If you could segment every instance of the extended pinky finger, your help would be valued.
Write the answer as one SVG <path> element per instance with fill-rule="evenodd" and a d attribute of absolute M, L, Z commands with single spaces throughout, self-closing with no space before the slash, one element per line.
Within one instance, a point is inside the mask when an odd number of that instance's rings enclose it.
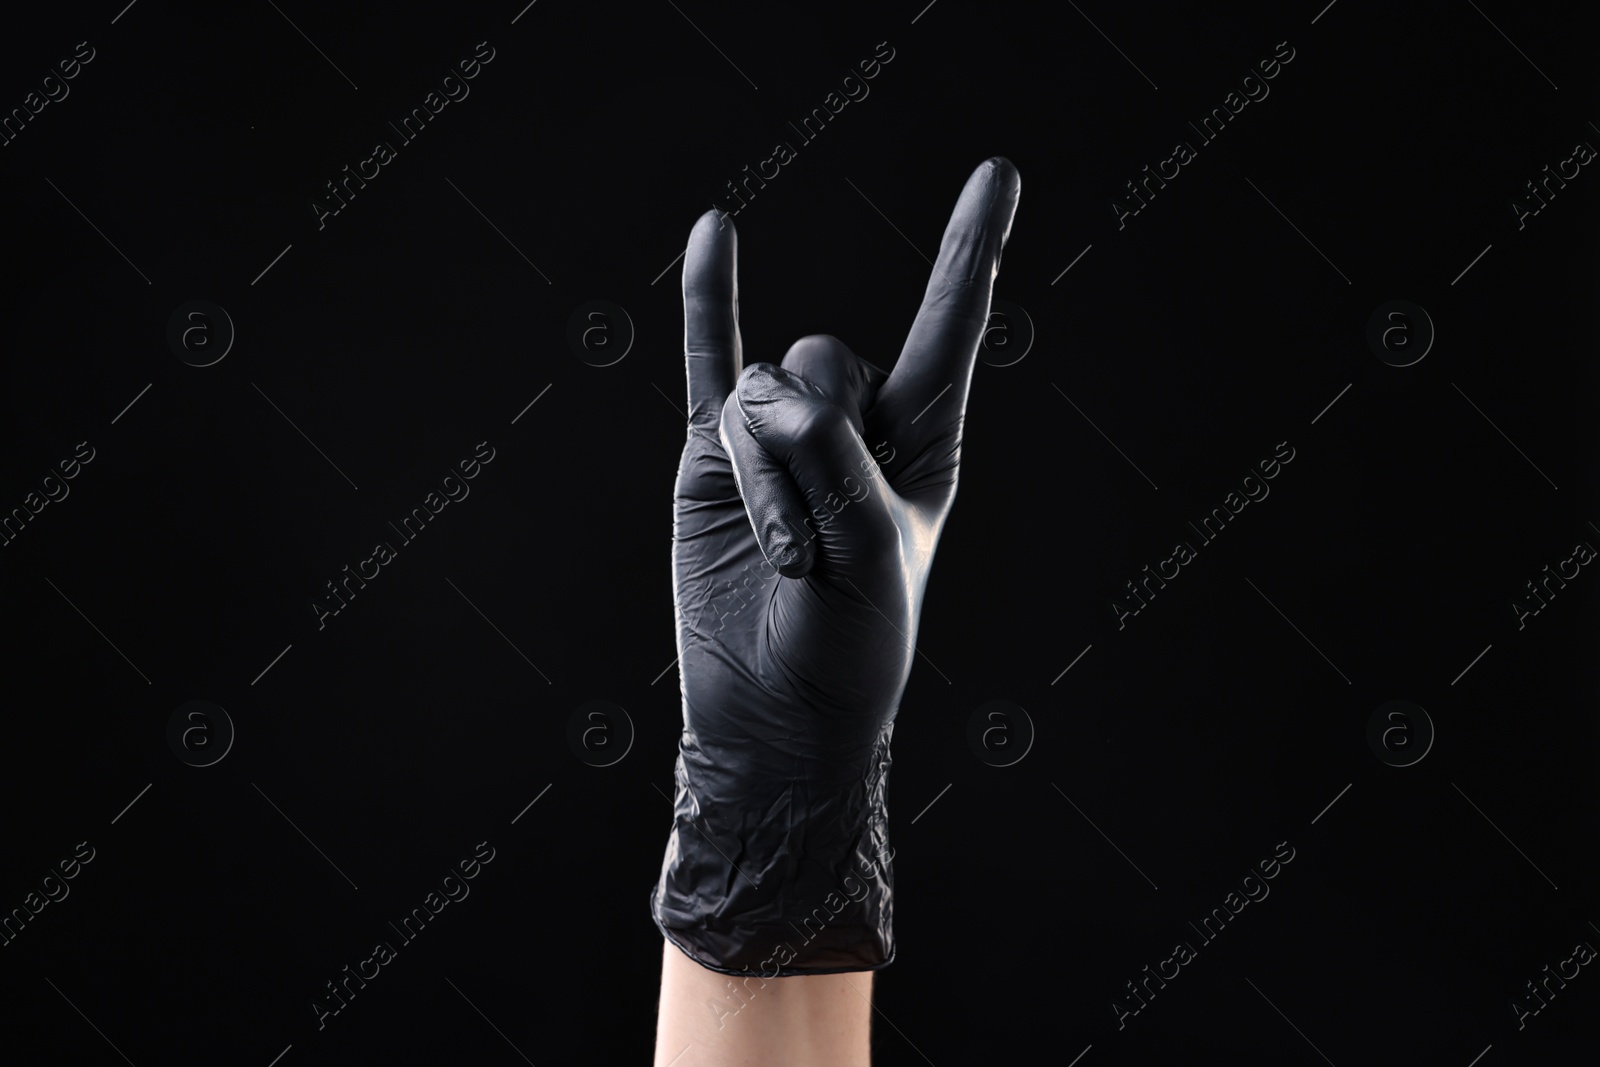
<path fill-rule="evenodd" d="M 737 237 L 732 222 L 713 209 L 701 216 L 691 232 L 683 267 L 684 341 L 691 425 L 715 433 L 724 401 L 731 392 L 743 362 L 738 320 L 737 291 Z"/>

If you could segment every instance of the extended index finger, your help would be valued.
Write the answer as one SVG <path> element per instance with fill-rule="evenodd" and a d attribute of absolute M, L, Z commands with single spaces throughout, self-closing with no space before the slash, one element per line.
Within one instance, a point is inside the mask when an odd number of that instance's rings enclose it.
<path fill-rule="evenodd" d="M 887 418 L 889 428 L 911 441 L 960 426 L 977 350 L 985 328 L 1001 251 L 1010 231 L 1020 193 L 1020 175 L 1008 159 L 993 156 L 978 167 L 965 184 L 949 222 L 919 310 L 896 366 L 878 395 L 878 414 Z"/>
<path fill-rule="evenodd" d="M 731 392 L 743 364 L 737 305 L 737 236 L 730 218 L 713 209 L 701 216 L 691 231 L 684 261 L 683 290 L 685 324 L 685 348 L 691 425 L 705 429 L 715 436 L 726 397 Z"/>

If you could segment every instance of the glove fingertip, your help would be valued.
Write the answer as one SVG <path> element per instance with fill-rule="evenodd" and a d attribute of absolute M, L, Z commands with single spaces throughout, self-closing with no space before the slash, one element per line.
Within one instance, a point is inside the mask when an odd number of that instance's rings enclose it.
<path fill-rule="evenodd" d="M 766 550 L 767 559 L 785 578 L 796 579 L 806 576 L 813 569 L 815 556 L 811 543 L 797 540 L 783 531 L 769 538 L 769 545 Z"/>

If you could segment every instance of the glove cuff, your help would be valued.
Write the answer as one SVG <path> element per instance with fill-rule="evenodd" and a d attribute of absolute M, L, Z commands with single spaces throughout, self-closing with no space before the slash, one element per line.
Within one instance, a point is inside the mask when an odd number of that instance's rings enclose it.
<path fill-rule="evenodd" d="M 806 771 L 729 783 L 715 761 L 681 743 L 676 768 L 675 817 L 659 880 L 651 894 L 651 914 L 662 935 L 701 966 L 720 973 L 761 978 L 877 970 L 893 962 L 892 896 L 893 882 L 885 800 L 889 729 L 883 731 L 862 774 L 848 784 L 824 785 Z M 712 796 L 737 798 L 713 803 Z"/>

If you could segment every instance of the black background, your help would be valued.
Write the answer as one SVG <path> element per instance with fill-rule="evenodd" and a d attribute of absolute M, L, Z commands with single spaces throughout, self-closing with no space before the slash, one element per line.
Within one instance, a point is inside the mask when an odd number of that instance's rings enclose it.
<path fill-rule="evenodd" d="M 987 155 L 1013 159 L 1024 188 L 995 296 L 1026 309 L 1038 336 L 1023 361 L 974 376 L 959 498 L 938 552 L 895 739 L 896 963 L 878 975 L 875 1062 L 1330 1063 L 1592 1063 L 1600 980 L 1589 966 L 1519 1031 L 1512 998 L 1598 928 L 1592 568 L 1519 629 L 1512 598 L 1584 539 L 1600 546 L 1593 426 L 1597 202 L 1590 165 L 1519 231 L 1511 199 L 1582 140 L 1598 146 L 1593 26 L 1568 5 L 1312 3 L 1157 6 L 895 5 L 453 4 L 347 8 L 112 1 L 10 18 L 0 45 L 0 107 L 10 110 L 84 39 L 97 55 L 0 155 L 8 299 L 0 508 L 10 511 L 85 439 L 96 457 L 0 554 L 7 632 L 3 911 L 85 840 L 96 858 L 0 952 L 2 1039 L 14 1063 L 644 1062 L 652 1043 L 661 949 L 645 900 L 662 862 L 678 725 L 670 556 L 672 483 L 684 435 L 679 254 L 695 217 L 884 40 L 895 58 L 738 216 L 746 360 L 775 360 L 802 334 L 828 331 L 880 366 L 894 362 L 961 183 Z M 311 602 L 484 439 L 497 451 L 461 500 L 320 631 Z M 1119 631 L 1110 603 L 1282 440 L 1296 452 L 1260 500 Z M 319 1032 L 310 1003 L 483 840 L 496 851 L 471 888 Z M 484 39 L 496 56 L 427 129 L 319 231 L 310 203 Z M 1296 58 L 1120 232 L 1110 203 L 1282 40 Z M 994 769 L 967 748 L 967 718 L 991 698 L 1023 705 L 1038 733 L 1025 760 Z M 1368 716 L 1390 698 L 1424 706 L 1438 734 L 1421 763 L 1387 767 L 1366 743 Z M 1390 367 L 1365 342 L 1368 315 L 1394 298 L 1424 306 L 1438 337 L 1419 364 Z M 187 767 L 165 740 L 173 709 L 197 698 L 224 706 L 238 734 L 221 763 Z M 624 706 L 637 735 L 620 763 L 587 767 L 565 741 L 572 710 L 595 698 Z M 189 367 L 165 341 L 173 310 L 196 298 L 224 306 L 238 334 L 221 363 Z M 591 298 L 624 306 L 637 336 L 620 363 L 588 366 L 565 341 L 570 315 Z M 1213 945 L 1189 930 L 1282 841 L 1295 857 Z M 1120 1030 L 1112 1001 L 1185 938 L 1199 956 Z"/>

